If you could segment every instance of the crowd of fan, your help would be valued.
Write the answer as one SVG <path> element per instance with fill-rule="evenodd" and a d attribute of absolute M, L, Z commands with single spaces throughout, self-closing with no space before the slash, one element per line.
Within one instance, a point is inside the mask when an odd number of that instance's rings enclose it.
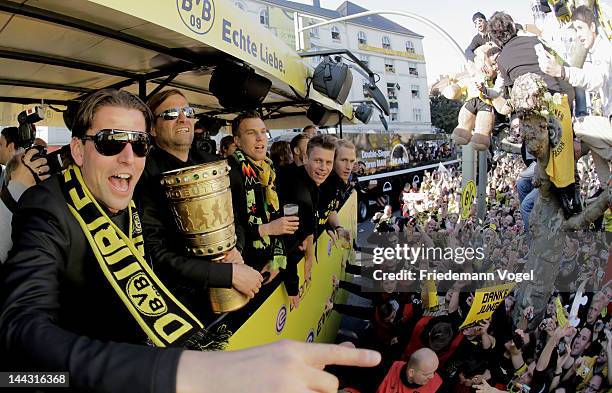
<path fill-rule="evenodd" d="M 504 391 L 521 392 L 597 392 L 611 385 L 607 375 L 612 339 L 608 307 L 612 298 L 612 286 L 603 283 L 610 245 L 601 230 L 575 233 L 567 237 L 553 296 L 545 316 L 541 321 L 533 321 L 532 308 L 515 325 L 512 318 L 515 300 L 513 292 L 499 307 L 491 319 L 464 329 L 459 328 L 468 313 L 476 289 L 496 285 L 502 282 L 437 282 L 433 288 L 437 295 L 433 297 L 427 283 L 420 284 L 415 281 L 384 281 L 378 286 L 372 278 L 373 267 L 364 256 L 367 247 L 362 248 L 362 267 L 347 265 L 346 272 L 362 276 L 350 282 L 335 280 L 335 284 L 372 301 L 368 307 L 329 303 L 328 309 L 369 321 L 363 331 L 357 329 L 356 344 L 380 350 L 385 358 L 382 365 L 362 378 L 347 378 L 345 383 L 358 391 L 394 392 L 402 380 L 406 386 L 420 385 L 419 391 L 486 392 Z M 477 221 L 477 206 L 473 205 L 467 219 L 461 219 L 461 176 L 455 168 L 444 168 L 426 174 L 420 183 L 406 184 L 402 193 L 400 214 L 396 215 L 390 205 L 373 217 L 375 228 L 367 241 L 379 245 L 409 244 L 416 247 L 423 244 L 434 247 L 484 247 L 483 260 L 462 264 L 460 272 L 485 272 L 500 269 L 521 273 L 529 256 L 529 240 L 520 208 L 521 203 L 515 182 L 526 167 L 519 155 L 496 152 L 496 161 L 489 170 L 485 219 Z M 566 318 L 572 306 L 577 288 L 583 281 L 588 292 L 588 302 L 579 309 L 580 322 L 575 328 L 559 323 L 555 301 L 558 297 Z M 427 364 L 410 358 L 419 348 L 430 348 L 439 362 L 437 373 L 442 377 L 439 382 L 434 373 L 417 384 L 408 376 Z M 596 176 L 586 160 L 578 167 L 583 191 L 588 198 L 597 186 Z M 449 261 L 419 260 L 415 265 L 420 269 L 443 271 L 451 269 Z M 383 262 L 383 270 L 416 269 L 414 264 L 391 261 Z"/>

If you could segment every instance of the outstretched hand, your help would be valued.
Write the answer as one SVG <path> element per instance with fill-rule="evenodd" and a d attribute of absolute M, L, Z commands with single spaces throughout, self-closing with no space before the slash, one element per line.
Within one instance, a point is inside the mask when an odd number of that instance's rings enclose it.
<path fill-rule="evenodd" d="M 285 340 L 275 343 L 239 351 L 213 352 L 184 351 L 180 358 L 177 373 L 177 393 L 190 392 L 198 393 L 219 392 L 281 393 L 298 393 L 307 392 L 334 393 L 338 391 L 339 381 L 335 376 L 322 370 L 328 365 L 339 365 L 363 367 L 373 367 L 381 361 L 381 355 L 376 351 L 352 348 L 351 346 L 326 344 L 306 343 Z"/>

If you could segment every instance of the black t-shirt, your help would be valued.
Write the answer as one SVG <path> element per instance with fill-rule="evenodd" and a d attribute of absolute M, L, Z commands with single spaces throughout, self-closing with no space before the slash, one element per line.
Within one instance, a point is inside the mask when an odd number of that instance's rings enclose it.
<path fill-rule="evenodd" d="M 320 185 L 320 197 L 318 209 L 319 211 L 319 232 L 321 232 L 323 227 L 327 224 L 327 220 L 330 214 L 338 209 L 339 203 L 339 197 L 340 189 L 345 185 L 341 178 L 333 170 L 328 178 Z"/>
<path fill-rule="evenodd" d="M 467 59 L 471 61 L 475 60 L 475 55 L 474 51 L 479 47 L 485 44 L 488 40 L 489 39 L 488 35 L 483 36 L 479 33 L 473 37 L 473 38 L 469 46 L 465 49 L 464 53 Z"/>
<path fill-rule="evenodd" d="M 280 200 L 284 204 L 290 203 L 297 204 L 299 208 L 299 229 L 292 235 L 287 237 L 286 248 L 288 254 L 299 253 L 297 248 L 303 241 L 307 237 L 312 234 L 316 235 L 318 229 L 320 189 L 310 177 L 303 166 L 295 169 L 295 171 L 287 172 L 284 174 L 290 174 L 291 178 L 280 178 L 277 183 L 277 188 Z"/>
<path fill-rule="evenodd" d="M 527 36 L 515 36 L 504 45 L 500 54 L 497 60 L 501 76 L 503 77 L 506 87 L 511 87 L 519 76 L 529 73 L 533 73 L 542 76 L 548 87 L 551 92 L 559 92 L 568 94 L 573 98 L 573 88 L 567 83 L 542 72 L 539 66 L 537 54 L 535 50 L 535 46 L 540 43 L 537 37 Z"/>

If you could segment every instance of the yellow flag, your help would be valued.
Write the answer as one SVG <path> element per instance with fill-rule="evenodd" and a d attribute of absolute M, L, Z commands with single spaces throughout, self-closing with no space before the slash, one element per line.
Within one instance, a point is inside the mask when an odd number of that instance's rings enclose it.
<path fill-rule="evenodd" d="M 475 294 L 470 310 L 460 329 L 486 319 L 490 318 L 501 302 L 505 299 L 517 283 L 508 283 L 496 286 L 478 289 Z"/>
<path fill-rule="evenodd" d="M 550 156 L 546 171 L 554 185 L 559 188 L 565 187 L 571 184 L 575 181 L 574 168 L 573 141 L 573 132 L 571 120 L 571 116 L 567 96 L 563 94 L 561 104 L 555 104 L 551 105 L 550 115 L 556 117 L 560 123 L 562 128 L 562 135 L 560 141 L 556 147 L 550 146 Z"/>
<path fill-rule="evenodd" d="M 564 327 L 566 326 L 568 322 L 567 318 L 565 314 L 565 310 L 561 302 L 559 297 L 556 297 L 555 301 L 556 311 L 556 315 L 557 321 L 559 326 Z"/>

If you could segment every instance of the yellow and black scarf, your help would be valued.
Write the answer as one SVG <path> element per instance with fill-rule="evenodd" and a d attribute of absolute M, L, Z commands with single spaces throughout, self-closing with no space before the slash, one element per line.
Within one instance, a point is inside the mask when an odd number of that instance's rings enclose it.
<path fill-rule="evenodd" d="M 257 163 L 244 154 L 239 148 L 234 152 L 233 156 L 240 165 L 242 178 L 246 193 L 246 207 L 249 225 L 259 225 L 267 223 L 271 221 L 271 217 L 278 214 L 280 206 L 278 197 L 275 186 L 276 175 L 274 170 L 272 161 L 268 158 L 262 161 Z M 273 271 L 281 268 L 286 268 L 287 261 L 283 241 L 277 236 L 263 236 L 252 240 L 251 246 L 259 252 L 263 252 L 269 258 L 267 262 Z M 260 193 L 255 191 L 260 186 L 264 192 L 265 198 L 259 198 Z"/>
<path fill-rule="evenodd" d="M 145 259 L 144 243 L 140 221 L 132 200 L 129 205 L 129 237 L 113 223 L 84 183 L 79 166 L 73 165 L 64 171 L 60 179 L 61 187 L 71 212 L 79 224 L 104 275 L 125 306 L 154 346 L 163 347 L 170 346 L 201 350 L 218 350 L 223 348 L 223 339 L 212 338 L 193 314 L 173 296 L 151 269 Z"/>

